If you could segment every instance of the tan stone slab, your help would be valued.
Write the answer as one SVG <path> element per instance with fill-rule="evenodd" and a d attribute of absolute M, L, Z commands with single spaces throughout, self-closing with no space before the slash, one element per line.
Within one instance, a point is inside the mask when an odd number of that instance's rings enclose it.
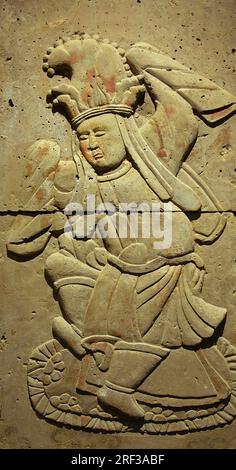
<path fill-rule="evenodd" d="M 188 3 L 187 11 L 183 0 L 174 4 L 163 2 L 158 3 L 130 2 L 129 7 L 126 2 L 115 5 L 115 11 L 109 9 L 109 2 L 105 1 L 99 5 L 84 1 L 78 8 L 72 2 L 68 8 L 62 0 L 49 6 L 41 0 L 42 14 L 36 16 L 29 3 L 19 10 L 14 4 L 7 4 L 2 14 L 2 33 L 1 49 L 2 65 L 5 83 L 3 90 L 3 120 L 1 124 L 1 170 L 3 182 L 0 207 L 2 211 L 24 209 L 24 204 L 22 200 L 23 183 L 26 177 L 25 156 L 28 147 L 37 139 L 56 140 L 62 148 L 62 158 L 71 157 L 70 126 L 58 113 L 52 115 L 45 102 L 47 92 L 51 85 L 41 69 L 43 55 L 49 46 L 53 45 L 59 35 L 70 34 L 78 29 L 103 36 L 107 35 L 125 49 L 132 43 L 139 41 L 150 43 L 184 65 L 212 80 L 230 93 L 234 94 L 235 88 L 234 74 L 235 59 L 232 29 L 234 10 L 233 2 L 231 8 L 228 2 L 226 11 L 223 2 L 219 1 L 217 5 L 208 5 L 204 3 L 197 8 L 194 2 Z M 224 210 L 234 210 L 233 180 L 234 176 L 234 162 L 233 158 L 235 145 L 233 120 L 229 120 L 226 124 L 219 128 L 209 129 L 204 125 L 200 132 L 200 136 L 209 133 L 207 137 L 200 137 L 189 158 L 192 168 L 201 175 L 220 200 Z M 108 29 L 104 32 L 105 18 Z M 54 77 L 52 84 L 58 83 Z M 214 178 L 210 168 L 214 168 Z M 223 26 L 218 28 L 219 21 Z"/>
<path fill-rule="evenodd" d="M 234 436 L 236 405 L 236 343 L 234 262 L 235 204 L 235 51 L 232 28 L 235 11 L 234 1 L 209 3 L 180 0 L 155 2 L 151 0 L 114 2 L 113 9 L 107 0 L 96 2 L 47 2 L 40 0 L 37 14 L 31 2 L 9 3 L 2 7 L 1 57 L 3 105 L 1 128 L 2 155 L 1 159 L 2 189 L 0 199 L 1 225 L 1 316 L 0 353 L 2 361 L 0 448 L 48 448 L 99 447 L 231 448 L 236 446 Z M 84 219 L 88 232 L 80 239 L 76 218 L 63 216 L 63 210 L 70 201 L 85 206 L 87 194 L 94 195 L 96 204 L 110 203 L 123 216 L 123 204 L 156 204 L 156 214 L 171 200 L 173 207 L 171 244 L 155 244 L 157 238 L 136 234 L 130 213 L 128 217 L 129 236 L 101 236 L 115 224 L 112 213 L 106 220 L 96 213 L 94 238 L 90 208 Z M 62 232 L 67 221 L 78 237 L 70 240 Z M 59 71 L 62 65 L 72 72 L 67 78 Z M 144 214 L 139 214 L 137 221 L 139 229 Z"/>

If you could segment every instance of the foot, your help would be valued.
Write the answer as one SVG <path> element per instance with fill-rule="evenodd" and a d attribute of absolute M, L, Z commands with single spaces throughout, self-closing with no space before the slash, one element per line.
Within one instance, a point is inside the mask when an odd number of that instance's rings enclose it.
<path fill-rule="evenodd" d="M 119 414 L 131 419 L 139 420 L 143 419 L 145 412 L 138 404 L 134 397 L 133 393 L 127 393 L 115 390 L 112 389 L 105 385 L 99 391 L 97 395 L 99 404 L 105 408 L 109 408 L 114 411 L 119 415 Z"/>

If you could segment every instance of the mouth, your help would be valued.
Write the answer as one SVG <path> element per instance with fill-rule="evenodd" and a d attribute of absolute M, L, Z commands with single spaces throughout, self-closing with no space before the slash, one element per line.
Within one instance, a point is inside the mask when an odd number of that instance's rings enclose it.
<path fill-rule="evenodd" d="M 92 155 L 92 156 L 95 160 L 103 158 L 103 154 L 100 152 L 98 152 Z"/>

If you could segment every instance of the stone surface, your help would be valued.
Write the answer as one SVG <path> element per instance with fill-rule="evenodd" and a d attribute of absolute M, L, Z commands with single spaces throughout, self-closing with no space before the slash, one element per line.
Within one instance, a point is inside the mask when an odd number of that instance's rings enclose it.
<path fill-rule="evenodd" d="M 1 248 L 2 330 L 0 344 L 3 373 L 1 379 L 1 447 L 41 448 L 50 447 L 92 447 L 156 447 L 213 448 L 234 446 L 236 330 L 234 277 L 235 189 L 234 181 L 235 115 L 234 47 L 231 26 L 235 8 L 232 1 L 226 8 L 224 2 L 189 2 L 187 11 L 185 1 L 154 2 L 150 1 L 115 3 L 112 12 L 105 0 L 98 3 L 92 0 L 69 4 L 40 1 L 41 13 L 36 19 L 31 2 L 24 2 L 16 8 L 10 1 L 3 4 L 3 37 L 1 55 L 4 72 L 3 95 L 5 114 L 1 128 L 3 185 L 0 204 L 2 233 Z M 170 247 L 153 250 L 151 242 L 138 237 L 137 244 L 128 240 L 123 246 L 109 238 L 97 249 L 93 239 L 71 245 L 61 234 L 65 221 L 62 211 L 69 201 L 81 202 L 81 187 L 109 202 L 173 201 L 173 241 Z M 70 36 L 77 30 L 117 41 L 111 47 L 94 40 L 93 45 L 107 53 L 89 64 L 86 46 L 92 40 L 83 38 L 83 67 L 77 68 L 81 52 L 80 35 L 71 43 L 63 39 L 64 44 L 48 49 L 60 35 Z M 49 79 L 41 69 L 42 58 L 46 51 L 44 70 L 52 77 L 54 67 L 67 60 L 67 46 L 72 67 L 72 80 L 58 76 Z M 71 126 L 60 113 L 53 113 L 44 99 L 51 84 L 55 110 L 68 112 L 76 130 L 71 144 Z M 80 152 L 87 161 L 85 168 L 85 187 L 78 165 Z M 184 365 L 184 381 L 177 381 L 175 375 Z M 138 319 L 138 327 L 130 324 L 134 308 Z M 93 117 L 84 114 L 95 107 L 100 108 Z M 114 91 L 114 84 L 123 80 L 119 93 Z M 85 429 L 98 430 L 103 434 L 86 434 Z M 96 75 L 106 69 L 106 76 L 99 81 Z M 136 117 L 137 128 L 131 115 L 137 106 Z M 55 423 L 67 424 L 72 428 L 56 427 Z M 149 170 L 145 154 L 154 164 Z M 111 66 L 116 53 L 117 68 Z M 205 96 L 198 92 L 203 83 Z M 47 417 L 49 421 L 40 420 L 39 415 Z M 143 105 L 139 99 L 145 93 Z"/>

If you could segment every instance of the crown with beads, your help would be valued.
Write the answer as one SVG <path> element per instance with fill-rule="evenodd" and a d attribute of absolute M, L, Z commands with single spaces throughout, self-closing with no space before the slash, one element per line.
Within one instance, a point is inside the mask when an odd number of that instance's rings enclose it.
<path fill-rule="evenodd" d="M 126 60 L 125 54 L 125 50 L 121 48 L 115 43 L 109 43 L 108 39 L 101 40 L 98 35 L 78 34 L 73 34 L 72 38 L 60 38 L 53 46 L 48 49 L 44 59 L 43 69 L 46 71 L 48 76 L 53 77 L 55 73 L 68 78 L 64 82 L 52 88 L 49 94 L 54 105 L 60 104 L 65 108 L 73 127 L 77 128 L 80 123 L 91 117 L 106 113 L 112 113 L 119 114 L 123 116 L 129 116 L 134 113 L 140 97 L 145 91 L 145 87 L 141 83 L 141 77 L 133 75 Z"/>

